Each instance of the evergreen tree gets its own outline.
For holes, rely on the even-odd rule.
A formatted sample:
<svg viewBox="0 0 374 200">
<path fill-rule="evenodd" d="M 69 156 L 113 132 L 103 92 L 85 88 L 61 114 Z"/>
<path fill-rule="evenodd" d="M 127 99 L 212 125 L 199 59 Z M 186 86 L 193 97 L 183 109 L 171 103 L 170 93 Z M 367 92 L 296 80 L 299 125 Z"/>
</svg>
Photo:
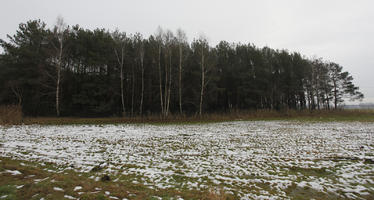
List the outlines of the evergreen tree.
<svg viewBox="0 0 374 200">
<path fill-rule="evenodd" d="M 317 59 L 308 59 L 297 53 L 291 53 L 285 50 L 275 50 L 268 47 L 259 48 L 251 44 L 230 43 L 222 41 L 214 47 L 210 46 L 206 38 L 202 37 L 193 40 L 190 46 L 183 31 L 177 30 L 176 34 L 169 30 L 164 31 L 160 27 L 155 34 L 146 39 L 139 34 L 129 35 L 118 30 L 111 32 L 104 29 L 87 30 L 77 25 L 69 28 L 61 21 L 51 30 L 46 28 L 46 24 L 38 20 L 22 23 L 14 36 L 8 36 L 9 42 L 0 39 L 0 44 L 4 51 L 0 56 L 0 104 L 20 104 L 25 114 L 37 116 L 42 115 L 89 116 L 123 116 L 127 113 L 143 115 L 155 113 L 165 117 L 172 113 L 201 115 L 205 112 L 229 112 L 237 110 L 262 109 L 325 109 L 336 108 L 346 100 L 361 100 L 364 96 L 353 82 L 353 77 L 338 64 Z"/>
</svg>

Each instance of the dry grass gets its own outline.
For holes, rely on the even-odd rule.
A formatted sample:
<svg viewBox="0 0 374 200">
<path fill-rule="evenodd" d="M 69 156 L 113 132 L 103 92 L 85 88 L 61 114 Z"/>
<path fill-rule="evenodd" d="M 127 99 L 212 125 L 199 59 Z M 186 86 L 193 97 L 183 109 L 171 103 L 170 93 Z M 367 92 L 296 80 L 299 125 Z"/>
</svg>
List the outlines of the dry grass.
<svg viewBox="0 0 374 200">
<path fill-rule="evenodd" d="M 219 189 L 218 191 L 211 189 L 208 193 L 204 195 L 202 199 L 211 200 L 227 200 L 232 198 L 232 196 L 229 196 L 229 195 L 225 193 L 223 189 Z"/>
<path fill-rule="evenodd" d="M 55 170 L 59 168 L 51 163 L 44 165 L 34 162 L 16 160 L 8 158 L 0 157 L 0 196 L 6 196 L 5 199 L 13 200 L 20 199 L 66 199 L 63 195 L 67 195 L 81 199 L 89 200 L 106 199 L 112 199 L 104 191 L 110 191 L 110 196 L 114 196 L 120 199 L 126 198 L 127 199 L 139 200 L 148 199 L 150 200 L 159 198 L 166 199 L 176 199 L 181 196 L 184 199 L 217 200 L 227 200 L 240 199 L 234 194 L 225 193 L 222 187 L 205 190 L 178 190 L 170 188 L 168 189 L 151 189 L 145 186 L 140 183 L 136 184 L 129 181 L 121 182 L 123 181 L 113 182 L 113 179 L 108 181 L 95 181 L 87 177 L 94 175 L 94 173 L 82 174 L 76 172 L 72 170 L 66 170 L 62 173 L 54 173 L 47 170 Z M 330 192 L 325 192 L 317 191 L 310 187 L 300 188 L 296 184 L 292 184 L 285 191 L 288 196 L 292 199 L 349 199 Z M 14 175 L 4 172 L 7 170 L 17 170 L 22 174 Z M 81 186 L 82 190 L 74 191 L 75 186 Z M 54 187 L 62 188 L 64 192 L 54 190 Z M 372 199 L 371 196 L 366 196 L 366 199 Z M 252 188 L 250 184 L 248 188 Z M 82 194 L 77 193 L 82 191 Z M 23 187 L 17 188 L 19 186 Z"/>
<path fill-rule="evenodd" d="M 306 110 L 286 110 L 282 111 L 266 110 L 259 110 L 255 111 L 234 111 L 227 113 L 221 113 L 205 114 L 201 116 L 197 115 L 192 115 L 188 116 L 184 115 L 170 115 L 167 117 L 161 117 L 158 115 L 138 116 L 132 117 L 119 117 L 97 118 L 85 118 L 63 117 L 60 118 L 52 117 L 24 118 L 24 124 L 61 125 L 68 124 L 110 124 L 133 123 L 153 123 L 157 124 L 174 123 L 202 123 L 217 122 L 243 120 L 290 120 L 313 121 L 353 121 L 374 122 L 374 110 L 316 110 L 312 111 Z"/>
<path fill-rule="evenodd" d="M 22 123 L 23 120 L 22 107 L 18 105 L 2 105 L 4 106 L 0 106 L 0 124 L 18 124 Z"/>
<path fill-rule="evenodd" d="M 0 157 L 0 196 L 6 195 L 6 199 L 65 199 L 64 194 L 82 199 L 90 200 L 103 199 L 111 199 L 104 192 L 109 191 L 111 196 L 115 196 L 120 199 L 124 198 L 137 200 L 146 199 L 158 199 L 156 197 L 160 197 L 164 199 L 171 199 L 179 196 L 185 199 L 199 199 L 212 200 L 235 199 L 234 196 L 226 194 L 221 190 L 218 192 L 212 191 L 184 190 L 180 191 L 173 189 L 151 189 L 145 186 L 140 183 L 136 184 L 129 182 L 98 181 L 95 181 L 87 177 L 95 173 L 84 174 L 80 174 L 72 170 L 66 170 L 62 173 L 53 173 L 46 170 L 51 169 L 56 170 L 55 166 L 51 163 L 44 166 L 33 162 L 14 160 L 8 158 Z M 5 170 L 17 170 L 22 174 L 14 175 L 5 172 Z M 62 188 L 64 192 L 53 190 L 54 187 Z M 75 186 L 81 186 L 82 190 L 74 191 Z M 19 185 L 23 185 L 21 188 L 17 189 Z M 95 188 L 101 188 L 99 191 Z M 79 195 L 78 192 L 84 192 Z"/>
</svg>

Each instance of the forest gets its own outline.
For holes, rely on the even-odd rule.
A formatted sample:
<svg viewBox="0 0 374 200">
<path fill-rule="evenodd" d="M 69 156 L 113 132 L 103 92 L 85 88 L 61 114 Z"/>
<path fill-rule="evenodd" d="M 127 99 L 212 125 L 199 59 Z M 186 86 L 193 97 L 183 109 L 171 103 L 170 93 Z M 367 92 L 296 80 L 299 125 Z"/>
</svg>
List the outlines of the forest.
<svg viewBox="0 0 374 200">
<path fill-rule="evenodd" d="M 321 58 L 307 58 L 299 53 L 272 49 L 268 47 L 259 48 L 252 44 L 230 43 L 222 40 L 215 46 L 210 45 L 207 38 L 203 36 L 194 39 L 189 43 L 185 32 L 179 29 L 174 32 L 159 27 L 154 34 L 146 38 L 141 33 L 129 34 L 118 30 L 112 31 L 101 29 L 88 30 L 78 25 L 68 26 L 60 16 L 52 29 L 40 20 L 32 20 L 21 24 L 13 36 L 9 35 L 7 40 L 0 40 L 3 51 L 0 55 L 0 105 L 19 105 L 26 116 L 82 116 L 89 117 L 158 115 L 165 117 L 175 114 L 188 115 L 202 115 L 206 113 L 224 113 L 236 110 L 258 110 L 263 109 L 276 110 L 293 109 L 297 110 L 336 109 L 346 100 L 361 100 L 364 96 L 354 84 L 350 73 L 343 70 L 342 66 L 334 62 L 326 61 Z"/>
</svg>

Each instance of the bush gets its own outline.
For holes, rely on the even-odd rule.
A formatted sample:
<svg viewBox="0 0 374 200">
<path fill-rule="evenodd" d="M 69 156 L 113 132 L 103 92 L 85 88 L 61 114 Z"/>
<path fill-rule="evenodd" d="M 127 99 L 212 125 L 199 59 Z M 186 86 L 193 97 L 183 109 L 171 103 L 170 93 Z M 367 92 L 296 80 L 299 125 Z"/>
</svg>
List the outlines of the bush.
<svg viewBox="0 0 374 200">
<path fill-rule="evenodd" d="M 0 106 L 0 124 L 18 124 L 22 123 L 23 119 L 22 111 L 22 107 L 18 105 L 3 105 L 5 106 Z"/>
</svg>

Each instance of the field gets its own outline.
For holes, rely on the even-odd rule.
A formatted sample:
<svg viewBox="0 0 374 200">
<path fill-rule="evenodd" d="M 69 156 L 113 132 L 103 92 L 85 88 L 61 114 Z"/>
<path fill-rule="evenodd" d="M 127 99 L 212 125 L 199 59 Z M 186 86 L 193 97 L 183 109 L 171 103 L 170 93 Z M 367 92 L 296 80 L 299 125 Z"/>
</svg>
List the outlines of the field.
<svg viewBox="0 0 374 200">
<path fill-rule="evenodd" d="M 5 199 L 131 199 L 315 199 L 374 199 L 374 122 L 324 122 L 280 121 L 241 121 L 214 123 L 174 125 L 124 124 L 110 125 L 17 125 L 0 127 L 0 198 Z"/>
</svg>

